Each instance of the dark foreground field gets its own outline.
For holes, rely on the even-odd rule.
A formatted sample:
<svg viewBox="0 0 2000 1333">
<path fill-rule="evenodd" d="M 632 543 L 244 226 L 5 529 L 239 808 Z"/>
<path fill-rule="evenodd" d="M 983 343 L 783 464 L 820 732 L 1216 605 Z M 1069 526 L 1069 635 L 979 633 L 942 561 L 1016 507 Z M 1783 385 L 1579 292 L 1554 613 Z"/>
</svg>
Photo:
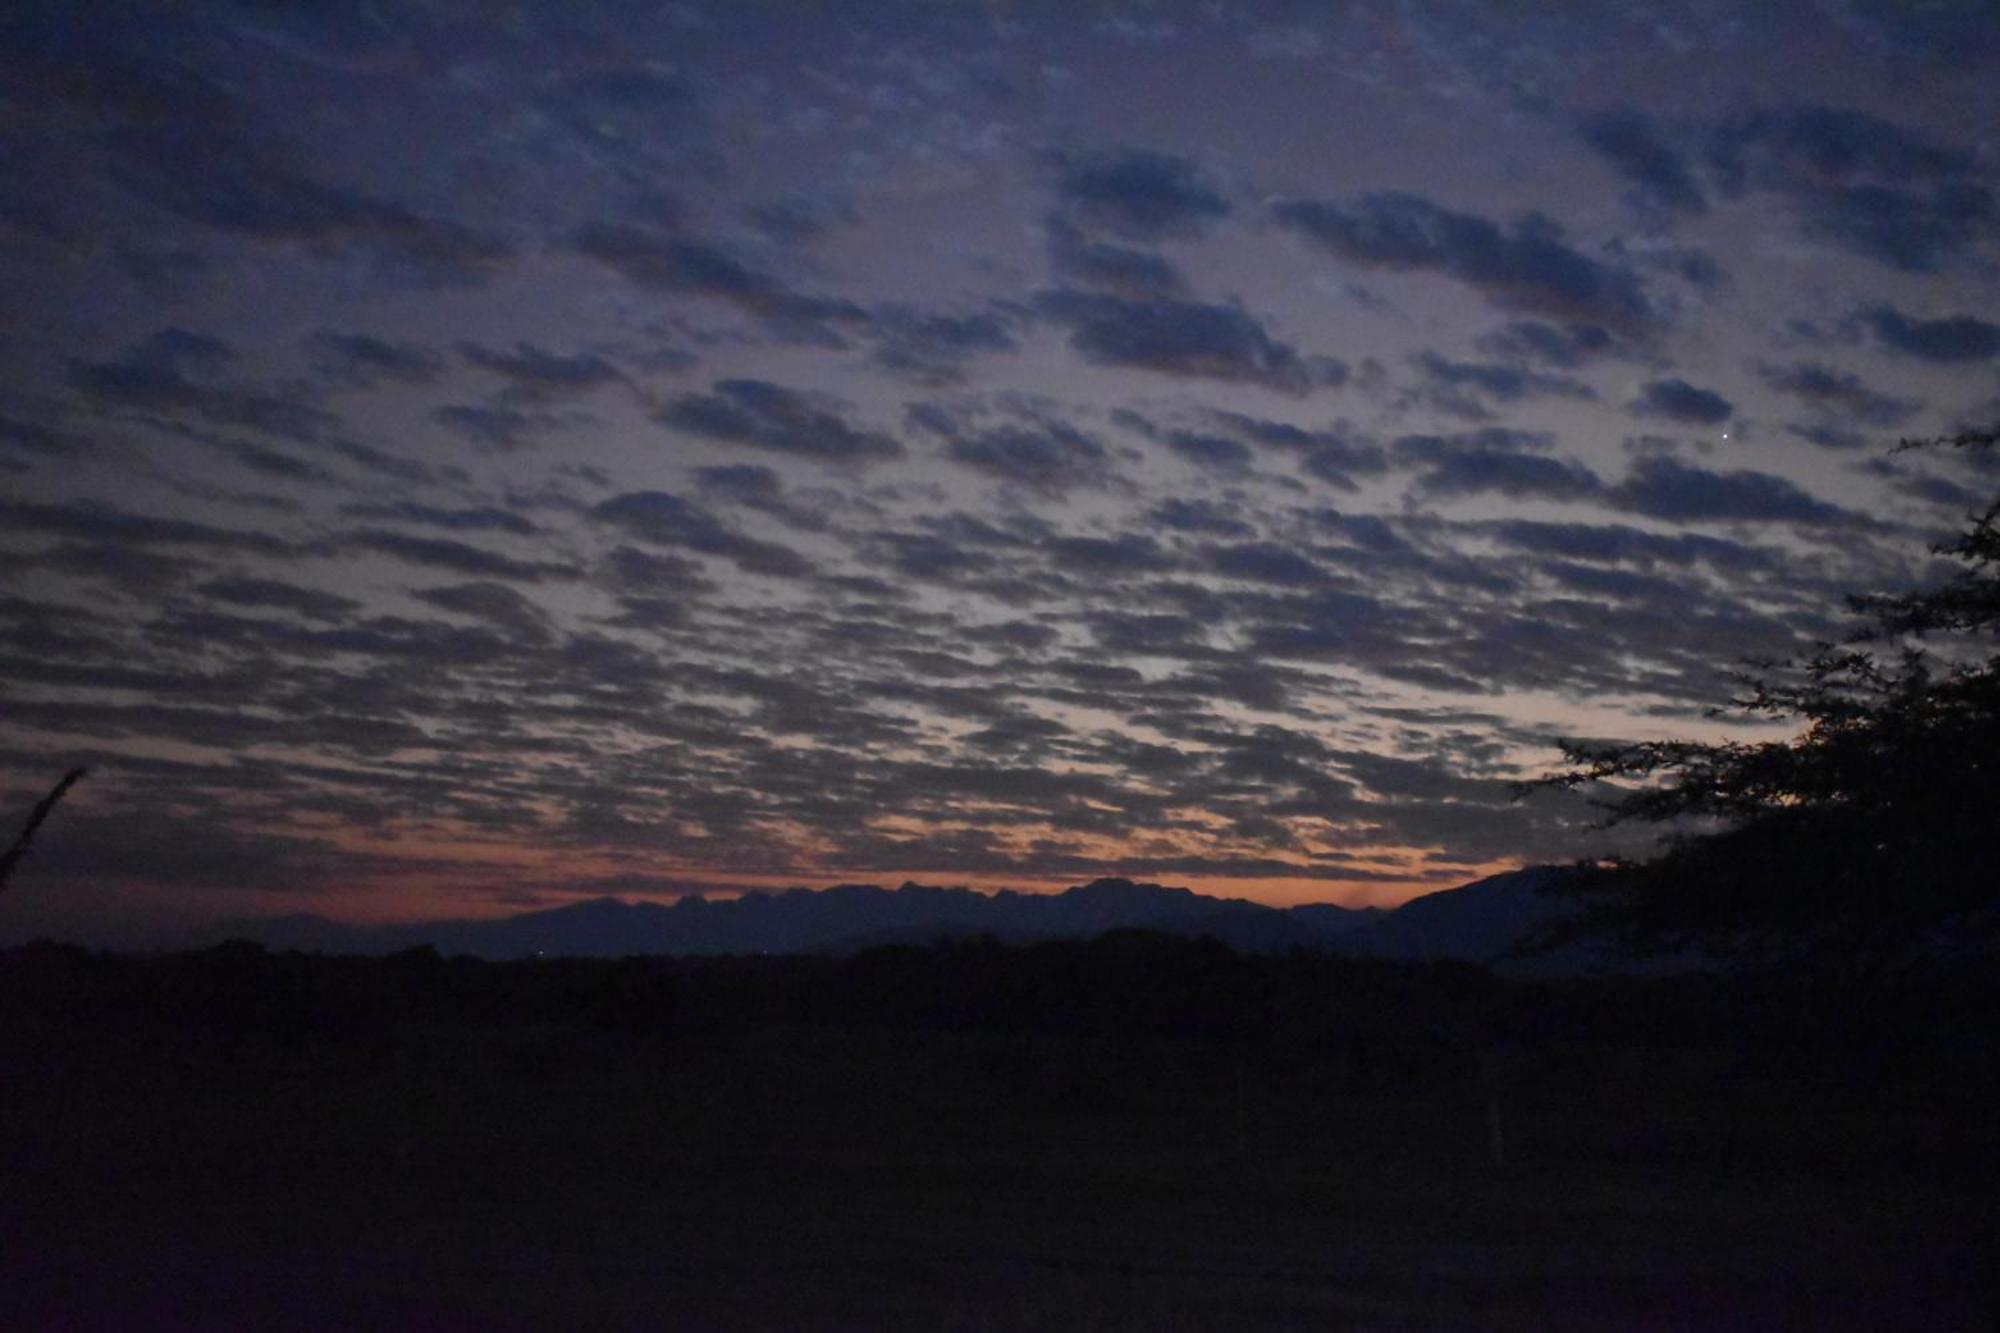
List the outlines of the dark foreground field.
<svg viewBox="0 0 2000 1333">
<path fill-rule="evenodd" d="M 1995 988 L 1977 972 L 1863 984 L 1702 980 L 1506 984 L 1476 970 L 1235 956 L 1208 944 L 1126 934 L 1086 945 L 881 951 L 856 958 L 488 964 L 416 954 L 376 961 L 271 955 L 247 946 L 141 961 L 40 946 L 0 955 L 0 1328 L 406 1329 L 1990 1329 L 1995 1311 Z"/>
</svg>

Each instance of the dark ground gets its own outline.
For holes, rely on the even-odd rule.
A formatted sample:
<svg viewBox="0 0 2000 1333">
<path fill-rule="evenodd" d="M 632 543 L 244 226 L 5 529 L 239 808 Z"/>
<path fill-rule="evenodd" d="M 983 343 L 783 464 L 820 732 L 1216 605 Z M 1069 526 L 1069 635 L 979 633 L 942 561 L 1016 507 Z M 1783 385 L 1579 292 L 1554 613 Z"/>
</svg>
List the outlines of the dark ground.
<svg viewBox="0 0 2000 1333">
<path fill-rule="evenodd" d="M 1091 944 L 880 951 L 857 958 L 487 964 L 417 953 L 378 961 L 270 955 L 249 945 L 142 961 L 41 946 L 0 954 L 0 1327 L 14 1329 L 1674 1329 L 1989 1329 L 1996 1326 L 1995 983 L 1977 969 L 1873 983 L 1685 979 L 1528 985 L 1471 969 L 1238 956 L 1205 944 L 1128 933 Z M 1489 1110 L 1497 1106 L 1505 1144 L 1496 1163 Z"/>
</svg>

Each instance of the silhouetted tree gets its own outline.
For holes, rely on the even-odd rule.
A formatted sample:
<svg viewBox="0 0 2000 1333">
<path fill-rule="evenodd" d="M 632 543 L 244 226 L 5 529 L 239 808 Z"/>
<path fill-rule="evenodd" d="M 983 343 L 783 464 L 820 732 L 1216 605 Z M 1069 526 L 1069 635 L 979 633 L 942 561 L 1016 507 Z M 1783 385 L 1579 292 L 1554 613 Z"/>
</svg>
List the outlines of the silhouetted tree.
<svg viewBox="0 0 2000 1333">
<path fill-rule="evenodd" d="M 32 810 L 26 822 L 6 851 L 0 854 L 0 891 L 4 889 L 9 878 L 28 848 L 35 833 L 56 805 L 75 783 L 87 775 L 87 769 L 77 768 L 68 772 Z"/>
<path fill-rule="evenodd" d="M 1791 738 L 1758 743 L 1669 741 L 1616 745 L 1565 743 L 1568 769 L 1531 785 L 1619 784 L 1626 788 L 1606 805 L 1608 823 L 1685 821 L 1657 855 L 1642 861 L 1619 859 L 1580 865 L 1562 886 L 1582 909 L 1547 935 L 1544 943 L 1603 936 L 1643 954 L 1693 947 L 1733 955 L 1890 959 L 1929 939 L 1990 940 L 2000 893 L 1993 838 L 2000 815 L 2000 497 L 1956 539 L 1933 549 L 1960 562 L 1961 572 L 1940 586 L 1904 595 L 1850 598 L 1868 628 L 1842 645 L 1826 645 L 1804 662 L 1760 663 L 1726 711 L 1803 724 Z M 1992 449 L 2000 437 L 1996 429 L 1898 447 Z"/>
</svg>

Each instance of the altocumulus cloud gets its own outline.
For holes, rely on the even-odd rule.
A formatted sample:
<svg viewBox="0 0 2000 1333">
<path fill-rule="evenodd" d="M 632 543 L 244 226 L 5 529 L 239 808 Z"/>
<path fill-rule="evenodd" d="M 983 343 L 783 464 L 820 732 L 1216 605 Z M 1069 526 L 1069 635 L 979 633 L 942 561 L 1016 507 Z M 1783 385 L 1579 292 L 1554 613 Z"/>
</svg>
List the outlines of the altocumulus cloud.
<svg viewBox="0 0 2000 1333">
<path fill-rule="evenodd" d="M 1414 193 L 1393 192 L 1365 195 L 1350 205 L 1303 199 L 1281 201 L 1272 208 L 1273 218 L 1339 259 L 1363 267 L 1435 272 L 1471 285 L 1497 306 L 1638 333 L 1653 327 L 1659 319 L 1633 270 L 1591 257 L 1569 243 L 1563 227 L 1543 214 L 1529 214 L 1506 227 L 1474 214 L 1450 210 Z"/>
<path fill-rule="evenodd" d="M 863 463 L 900 457 L 903 447 L 885 434 L 857 429 L 836 413 L 829 403 L 768 381 L 753 379 L 731 379 L 714 382 L 710 394 L 682 394 L 669 401 L 654 417 L 662 425 L 708 439 L 836 463 Z"/>
</svg>

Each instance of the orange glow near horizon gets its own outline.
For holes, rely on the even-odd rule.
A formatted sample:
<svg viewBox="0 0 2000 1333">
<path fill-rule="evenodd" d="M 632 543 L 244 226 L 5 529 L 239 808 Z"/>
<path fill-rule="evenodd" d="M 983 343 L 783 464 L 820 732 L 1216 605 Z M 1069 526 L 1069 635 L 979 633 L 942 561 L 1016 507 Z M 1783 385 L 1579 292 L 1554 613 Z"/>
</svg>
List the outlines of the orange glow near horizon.
<svg viewBox="0 0 2000 1333">
<path fill-rule="evenodd" d="M 1427 866 L 1426 848 L 1374 847 L 1357 849 L 1357 879 L 1295 875 L 1238 875 L 1124 870 L 1120 853 L 1133 854 L 1131 846 L 1100 838 L 1089 850 L 1106 868 L 1095 873 L 968 873 L 945 866 L 895 867 L 813 866 L 810 847 L 785 848 L 788 868 L 768 871 L 734 871 L 711 866 L 648 862 L 590 848 L 545 848 L 481 838 L 477 831 L 434 827 L 389 838 L 343 830 L 326 835 L 345 852 L 430 860 L 433 867 L 319 889 L 286 892 L 283 913 L 306 911 L 360 924 L 388 924 L 449 918 L 492 918 L 597 897 L 668 903 L 696 893 L 643 885 L 673 881 L 700 886 L 698 896 L 724 900 L 747 893 L 863 883 L 892 888 L 906 882 L 979 891 L 1054 894 L 1102 876 L 1153 882 L 1221 899 L 1243 899 L 1281 908 L 1313 903 L 1386 908 L 1520 866 L 1517 859 Z M 1408 877 L 1378 878 L 1402 870 Z"/>
</svg>

